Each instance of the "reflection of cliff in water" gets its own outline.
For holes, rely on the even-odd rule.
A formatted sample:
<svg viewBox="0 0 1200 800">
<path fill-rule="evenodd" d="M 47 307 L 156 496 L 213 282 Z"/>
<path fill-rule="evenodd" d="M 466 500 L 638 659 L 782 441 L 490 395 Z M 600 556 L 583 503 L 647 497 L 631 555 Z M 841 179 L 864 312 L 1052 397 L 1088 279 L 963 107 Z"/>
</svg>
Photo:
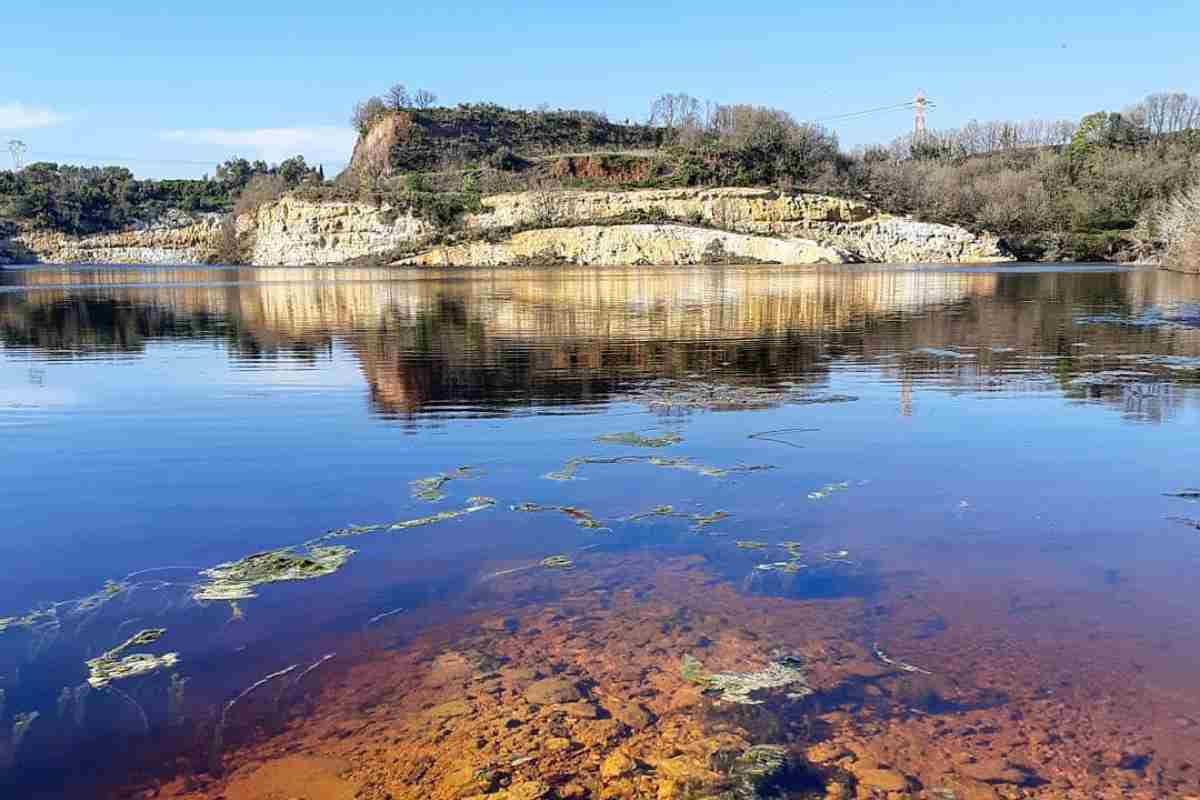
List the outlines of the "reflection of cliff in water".
<svg viewBox="0 0 1200 800">
<path fill-rule="evenodd" d="M 138 352 L 154 339 L 215 338 L 224 340 L 232 358 L 242 361 L 287 356 L 316 360 L 338 343 L 357 357 L 379 413 L 408 414 L 430 406 L 468 406 L 600 401 L 645 378 L 694 376 L 755 385 L 823 381 L 833 360 L 848 358 L 879 365 L 900 382 L 941 378 L 970 390 L 1038 369 L 1065 386 L 1077 375 L 1111 368 L 1132 354 L 1200 356 L 1200 330 L 1072 323 L 1082 309 L 1102 309 L 1107 315 L 1130 316 L 1149 305 L 1173 305 L 1195 296 L 1195 278 L 1160 272 L 990 272 L 801 270 L 766 267 L 722 269 L 427 271 L 320 269 L 38 270 L 9 272 L 2 280 L 17 291 L 0 292 L 0 327 L 6 347 L 24 347 L 64 356 L 101 351 Z M 970 360 L 931 359 L 915 354 L 924 348 L 971 352 Z"/>
</svg>

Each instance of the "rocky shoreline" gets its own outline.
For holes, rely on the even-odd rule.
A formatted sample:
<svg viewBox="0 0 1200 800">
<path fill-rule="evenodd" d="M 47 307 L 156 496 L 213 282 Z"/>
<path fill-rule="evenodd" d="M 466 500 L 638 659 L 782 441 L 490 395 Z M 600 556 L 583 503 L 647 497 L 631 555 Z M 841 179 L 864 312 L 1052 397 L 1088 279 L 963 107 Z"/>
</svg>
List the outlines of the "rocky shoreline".
<svg viewBox="0 0 1200 800">
<path fill-rule="evenodd" d="M 1015 260 L 1003 242 L 994 236 L 892 216 L 862 202 L 815 194 L 787 194 L 761 189 L 708 189 L 522 192 L 483 197 L 481 211 L 463 216 L 453 227 L 440 226 L 408 210 L 362 202 L 313 201 L 287 196 L 228 222 L 217 216 L 174 215 L 170 220 L 137 229 L 81 237 L 43 231 L 23 231 L 0 245 L 0 263 L 31 263 L 205 264 L 226 262 L 231 238 L 236 239 L 242 262 L 256 266 L 302 266 L 364 263 L 449 266 L 568 263 L 578 265 L 667 265 L 709 263 L 989 263 Z"/>
</svg>

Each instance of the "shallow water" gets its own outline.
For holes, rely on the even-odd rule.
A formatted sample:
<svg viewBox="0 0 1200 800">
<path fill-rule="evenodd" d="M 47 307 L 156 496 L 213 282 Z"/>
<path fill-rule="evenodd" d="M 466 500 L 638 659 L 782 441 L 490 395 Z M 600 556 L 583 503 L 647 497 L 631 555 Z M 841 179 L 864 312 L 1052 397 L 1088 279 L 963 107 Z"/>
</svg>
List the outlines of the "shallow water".
<svg viewBox="0 0 1200 800">
<path fill-rule="evenodd" d="M 445 686 L 411 685 L 445 655 L 485 649 L 499 663 L 572 677 L 598 702 L 625 692 L 660 720 L 628 741 L 645 767 L 621 792 L 665 796 L 654 750 L 678 698 L 647 675 L 670 674 L 689 648 L 670 609 L 694 609 L 715 669 L 753 671 L 783 649 L 805 655 L 819 705 L 738 722 L 746 740 L 801 749 L 823 741 L 878 748 L 846 767 L 852 775 L 879 763 L 908 777 L 910 790 L 967 796 L 958 779 L 1017 796 L 1183 796 L 1200 791 L 1200 623 L 1200 501 L 1167 494 L 1200 486 L 1200 278 L 1141 269 L 1015 267 L 999 269 L 725 268 L 397 271 L 393 270 L 41 268 L 0 272 L 0 299 L 1 573 L 0 632 L 0 781 L 18 796 L 87 796 L 162 781 L 166 795 L 268 797 L 271 775 L 239 789 L 239 764 L 272 764 L 286 742 L 358 765 L 352 779 L 398 798 L 455 796 L 437 761 L 472 721 L 450 714 L 441 733 L 411 734 L 394 758 L 430 760 L 428 771 L 399 774 L 301 737 L 319 721 L 364 731 L 377 706 L 346 704 L 369 686 L 405 725 L 419 697 L 447 699 Z M 249 600 L 196 600 L 202 569 L 358 525 L 411 520 L 471 506 L 478 510 L 429 524 L 329 538 L 356 551 L 333 575 L 253 586 Z M 163 638 L 128 652 L 178 653 L 178 664 L 86 691 L 87 662 L 142 630 L 160 628 Z M 505 769 L 564 797 L 604 796 L 603 777 L 535 760 Z M 973 757 L 1017 760 L 1026 780 L 986 780 L 966 767 L 934 767 L 938 739 Z M 477 695 L 466 677 L 458 691 L 474 709 L 478 740 L 490 709 L 509 714 L 505 691 Z M 922 669 L 876 675 L 847 689 L 846 665 L 892 660 Z M 899 679 L 929 672 L 953 683 L 922 706 Z M 409 483 L 472 465 L 438 488 L 439 501 L 414 496 Z M 638 679 L 599 667 L 613 647 L 641 665 Z M 614 746 L 575 734 L 573 748 L 599 758 Z M 1063 719 L 1085 733 L 1055 741 L 1038 737 Z M 627 432 L 663 439 L 651 447 L 596 437 Z M 244 689 L 285 668 L 294 669 L 227 707 Z M 568 571 L 539 564 L 558 554 L 574 562 Z M 708 716 L 681 716 L 707 737 Z M 630 517 L 669 504 L 675 515 Z M 587 511 L 525 510 L 522 502 Z M 109 579 L 122 583 L 84 605 Z M 478 644 L 478 626 L 501 634 Z M 580 626 L 556 640 L 563 619 Z"/>
</svg>

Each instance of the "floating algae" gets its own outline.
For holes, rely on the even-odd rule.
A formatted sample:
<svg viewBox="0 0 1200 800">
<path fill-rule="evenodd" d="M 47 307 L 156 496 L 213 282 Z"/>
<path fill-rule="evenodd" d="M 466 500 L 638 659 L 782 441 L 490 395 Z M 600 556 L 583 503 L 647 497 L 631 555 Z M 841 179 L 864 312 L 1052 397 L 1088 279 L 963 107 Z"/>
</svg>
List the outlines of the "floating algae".
<svg viewBox="0 0 1200 800">
<path fill-rule="evenodd" d="M 677 469 L 694 472 L 709 477 L 724 477 L 731 473 L 740 472 L 750 472 L 765 471 L 775 469 L 773 465 L 741 465 L 722 468 L 709 466 L 693 462 L 685 458 L 672 458 L 650 457 L 646 462 L 652 465 L 663 468 Z"/>
<path fill-rule="evenodd" d="M 719 468 L 698 463 L 686 458 L 669 458 L 653 456 L 628 456 L 611 458 L 589 457 L 578 457 L 568 460 L 561 469 L 550 472 L 543 476 L 548 480 L 565 481 L 576 480 L 579 467 L 591 464 L 619 464 L 642 463 L 662 468 L 677 469 L 694 472 L 709 477 L 721 478 L 735 472 L 752 472 L 776 469 L 770 465 L 740 465 L 732 467 Z"/>
<path fill-rule="evenodd" d="M 690 527 L 694 530 L 699 530 L 730 517 L 728 512 L 718 510 L 707 514 L 690 514 L 683 512 L 677 512 L 672 505 L 662 505 L 645 512 L 641 512 L 625 517 L 621 521 L 635 522 L 644 519 L 657 517 L 686 519 L 692 523 Z"/>
<path fill-rule="evenodd" d="M 0 618 L 0 634 L 10 630 L 21 629 L 33 631 L 54 631 L 60 628 L 63 622 L 87 615 L 100 609 L 112 599 L 136 586 L 125 581 L 106 580 L 102 588 L 93 594 L 80 598 L 52 603 L 36 608 L 22 616 Z"/>
<path fill-rule="evenodd" d="M 573 568 L 575 564 L 570 558 L 564 555 L 555 555 L 544 558 L 537 562 L 523 566 L 502 570 L 488 574 L 481 580 L 486 581 L 496 578 L 524 572 L 539 568 L 568 570 Z"/>
<path fill-rule="evenodd" d="M 772 562 L 756 565 L 755 569 L 762 572 L 778 572 L 788 574 L 794 574 L 808 567 L 808 565 L 797 560 L 788 560 L 790 561 Z"/>
<path fill-rule="evenodd" d="M 707 673 L 698 659 L 686 653 L 681 660 L 680 672 L 684 680 L 702 687 L 705 693 L 719 695 L 720 700 L 745 705 L 758 705 L 764 701 L 754 699 L 751 695 L 756 692 L 773 689 L 788 688 L 787 696 L 791 699 L 800 699 L 813 693 L 807 683 L 800 658 L 792 656 L 783 656 L 775 659 L 764 669 L 756 672 L 734 673 Z"/>
<path fill-rule="evenodd" d="M 200 572 L 209 580 L 194 589 L 192 597 L 198 601 L 233 601 L 257 597 L 252 587 L 277 582 L 305 580 L 332 574 L 342 567 L 354 552 L 350 548 L 338 545 L 309 544 L 300 552 L 291 547 L 252 554 L 237 561 L 220 564 Z"/>
<path fill-rule="evenodd" d="M 94 689 L 106 688 L 114 681 L 145 675 L 161 669 L 175 666 L 179 660 L 179 653 L 170 653 L 160 656 L 142 653 L 121 656 L 128 649 L 157 642 L 166 633 L 164 628 L 142 630 L 121 644 L 98 657 L 85 662 L 90 672 L 86 682 Z"/>
<path fill-rule="evenodd" d="M 770 546 L 769 543 L 765 542 L 750 540 L 737 540 L 735 543 L 737 548 L 744 549 L 749 549 L 753 550 L 760 549 L 764 549 Z"/>
<path fill-rule="evenodd" d="M 661 436 L 648 437 L 634 432 L 620 432 L 622 433 L 604 434 L 596 437 L 595 441 L 604 444 L 613 444 L 647 448 L 659 448 L 671 446 L 683 442 L 682 437 L 674 433 L 668 433 Z"/>
<path fill-rule="evenodd" d="M 642 402 L 653 411 L 675 412 L 747 410 L 764 409 L 786 404 L 811 404 L 834 403 L 854 401 L 856 397 L 841 395 L 823 395 L 787 388 L 744 387 L 727 384 L 664 381 L 641 393 Z"/>
<path fill-rule="evenodd" d="M 595 519 L 591 512 L 570 506 L 546 505 L 540 505 L 535 503 L 528 502 L 510 506 L 510 509 L 515 512 L 529 513 L 542 512 L 559 512 L 565 515 L 582 528 L 605 531 L 611 530 Z"/>
<path fill-rule="evenodd" d="M 588 464 L 610 464 L 645 463 L 647 457 L 633 456 L 607 458 L 601 457 L 577 457 L 569 459 L 561 469 L 547 473 L 543 477 L 550 480 L 563 481 L 577 480 L 576 474 L 579 468 Z"/>
<path fill-rule="evenodd" d="M 864 486 L 870 482 L 866 480 L 862 480 L 855 483 L 848 481 L 844 481 L 829 483 L 807 494 L 809 500 L 819 500 L 824 499 L 834 494 L 846 491 L 853 485 Z"/>
<path fill-rule="evenodd" d="M 430 502 L 437 502 L 445 499 L 446 495 L 441 491 L 443 486 L 451 480 L 477 477 L 478 471 L 470 465 L 465 465 L 448 472 L 444 472 L 433 476 L 416 479 L 410 482 L 410 493 L 413 498 Z"/>
<path fill-rule="evenodd" d="M 384 531 L 404 530 L 447 521 L 491 508 L 497 503 L 494 498 L 478 496 L 469 497 L 464 508 L 452 511 L 445 511 L 424 517 L 387 523 L 381 523 L 370 525 L 354 525 L 328 531 L 321 539 L 327 539 L 361 535 Z"/>
<path fill-rule="evenodd" d="M 926 675 L 930 675 L 933 673 L 913 665 L 891 657 L 883 651 L 878 643 L 875 643 L 873 651 L 875 656 L 878 660 L 886 665 L 894 667 L 905 672 L 916 673 Z"/>
</svg>

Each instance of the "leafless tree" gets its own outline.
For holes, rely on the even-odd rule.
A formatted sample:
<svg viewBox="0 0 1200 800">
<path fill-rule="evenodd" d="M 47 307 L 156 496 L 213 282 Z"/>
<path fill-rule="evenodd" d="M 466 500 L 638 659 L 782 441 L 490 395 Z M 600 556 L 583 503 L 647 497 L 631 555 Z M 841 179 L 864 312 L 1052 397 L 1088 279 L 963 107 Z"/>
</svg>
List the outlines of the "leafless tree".
<svg viewBox="0 0 1200 800">
<path fill-rule="evenodd" d="M 421 109 L 428 109 L 434 107 L 438 101 L 438 96 L 431 91 L 424 89 L 420 89 L 415 92 L 411 99 L 412 106 Z"/>
<path fill-rule="evenodd" d="M 351 124 L 361 135 L 368 132 L 375 121 L 381 116 L 387 112 L 387 105 L 383 99 L 378 97 L 373 97 L 355 104 L 351 117 Z"/>
<path fill-rule="evenodd" d="M 1180 92 L 1150 94 L 1144 100 L 1124 111 L 1127 115 L 1139 118 L 1148 134 L 1154 139 L 1180 133 L 1200 126 L 1200 98 Z"/>
<path fill-rule="evenodd" d="M 684 129 L 691 131 L 698 131 L 703 127 L 701 101 L 685 93 L 666 93 L 652 101 L 649 122 L 653 125 L 658 125 L 672 132 Z"/>
<path fill-rule="evenodd" d="M 396 83 L 388 89 L 384 97 L 385 102 L 388 108 L 393 111 L 398 111 L 413 104 L 410 96 L 406 87 L 400 83 Z"/>
<path fill-rule="evenodd" d="M 8 147 L 14 166 L 14 170 L 20 171 L 23 167 L 24 156 L 27 150 L 27 145 L 21 140 L 13 139 L 8 141 Z"/>
</svg>

